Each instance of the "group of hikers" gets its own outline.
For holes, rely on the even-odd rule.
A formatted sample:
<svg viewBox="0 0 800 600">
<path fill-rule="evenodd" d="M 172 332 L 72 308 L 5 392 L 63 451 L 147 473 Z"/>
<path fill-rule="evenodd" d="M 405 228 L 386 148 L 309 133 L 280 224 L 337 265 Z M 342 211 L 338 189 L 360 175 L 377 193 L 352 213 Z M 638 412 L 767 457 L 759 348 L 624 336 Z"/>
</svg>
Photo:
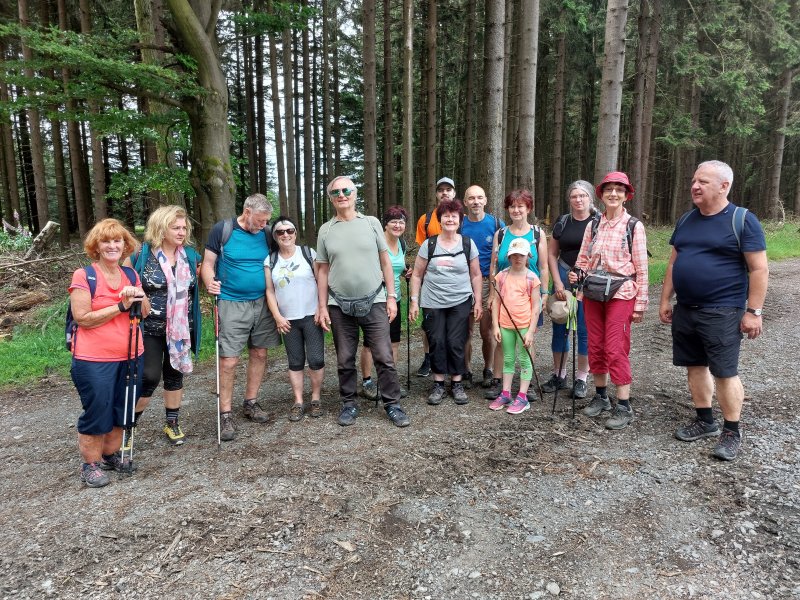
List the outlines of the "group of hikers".
<svg viewBox="0 0 800 600">
<path fill-rule="evenodd" d="M 415 229 L 418 252 L 412 267 L 406 263 L 407 212 L 401 205 L 387 208 L 381 221 L 356 210 L 357 188 L 350 177 L 337 176 L 326 187 L 335 215 L 320 227 L 316 249 L 297 243 L 297 224 L 282 214 L 271 223 L 272 205 L 261 193 L 246 198 L 241 216 L 214 224 L 201 257 L 189 244 L 192 224 L 182 206 L 162 206 L 149 216 L 142 246 L 117 219 L 102 219 L 87 235 L 84 246 L 92 265 L 75 270 L 69 289 L 74 332 L 71 337 L 72 377 L 84 408 L 77 423 L 82 483 L 99 488 L 111 482 L 106 471 L 133 472 L 133 441 L 136 424 L 162 378 L 165 413 L 163 432 L 174 446 L 186 441 L 179 419 L 185 376 L 200 345 L 200 280 L 214 300 L 220 442 L 236 439 L 233 399 L 236 366 L 245 347 L 249 350 L 241 415 L 258 424 L 271 419 L 257 400 L 267 364 L 267 349 L 284 343 L 293 398 L 288 417 L 290 421 L 321 417 L 325 332 L 333 332 L 341 405 L 337 424 L 352 426 L 359 415 L 357 353 L 362 334 L 360 395 L 382 401 L 388 419 L 399 428 L 411 423 L 400 402 L 406 395 L 396 368 L 401 332 L 399 309 L 402 278 L 408 280 L 408 319 L 413 324 L 421 312 L 425 357 L 416 375 L 433 379 L 427 404 L 438 405 L 450 394 L 457 405 L 469 403 L 468 388 L 472 386 L 472 329 L 478 322 L 483 360 L 482 382 L 489 409 L 515 415 L 526 411 L 537 393 L 568 389 L 574 399 L 588 397 L 588 373 L 593 373 L 594 394 L 582 412 L 589 417 L 605 416 L 604 427 L 616 431 L 632 424 L 630 344 L 632 324 L 641 322 L 649 303 L 646 228 L 625 209 L 635 193 L 626 173 L 610 172 L 596 186 L 579 179 L 566 188 L 569 211 L 555 220 L 550 238 L 531 219 L 534 202 L 529 190 L 514 190 L 504 198 L 509 224 L 487 212 L 485 190 L 474 184 L 457 200 L 454 180 L 444 176 L 436 183 L 437 209 L 420 217 Z M 672 325 L 674 365 L 687 367 L 689 389 L 696 409 L 695 419 L 674 433 L 683 442 L 718 436 L 712 455 L 733 461 L 743 444 L 739 423 L 744 393 L 738 374 L 740 340 L 759 336 L 768 276 L 765 236 L 754 214 L 727 201 L 734 175 L 726 163 L 709 161 L 699 164 L 690 186 L 694 208 L 679 219 L 670 240 L 672 249 L 659 306 L 659 319 Z M 541 329 L 545 311 L 552 315 L 552 375 L 541 385 L 532 385 L 534 334 Z M 573 381 L 566 376 L 570 331 L 573 335 Z M 712 414 L 712 397 L 715 392 L 724 419 L 721 428 Z M 304 400 L 304 372 L 307 367 L 312 393 Z M 518 362 L 518 388 L 511 393 Z M 609 381 L 615 385 L 614 404 L 609 393 Z"/>
</svg>

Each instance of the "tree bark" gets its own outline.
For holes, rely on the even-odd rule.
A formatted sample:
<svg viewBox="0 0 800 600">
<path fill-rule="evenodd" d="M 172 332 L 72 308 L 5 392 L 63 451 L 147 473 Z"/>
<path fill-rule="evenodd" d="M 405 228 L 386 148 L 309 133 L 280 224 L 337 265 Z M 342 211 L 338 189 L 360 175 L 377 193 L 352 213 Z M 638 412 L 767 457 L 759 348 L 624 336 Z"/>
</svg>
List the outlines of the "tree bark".
<svg viewBox="0 0 800 600">
<path fill-rule="evenodd" d="M 519 187 L 534 190 L 534 161 L 536 100 L 536 84 L 538 44 L 539 14 L 539 0 L 522 0 L 521 13 L 518 22 L 521 28 L 519 66 L 519 120 L 517 166 L 517 179 Z"/>
<path fill-rule="evenodd" d="M 273 123 L 276 153 L 276 168 L 278 179 L 278 191 L 279 207 L 281 215 L 288 215 L 288 207 L 286 173 L 286 165 L 284 153 L 284 145 L 282 127 L 279 74 L 278 69 L 278 55 L 277 46 L 274 34 L 269 34 L 269 53 Z M 272 3 L 268 2 L 268 10 L 272 10 Z"/>
<path fill-rule="evenodd" d="M 767 200 L 768 209 L 767 213 L 770 219 L 780 221 L 785 220 L 785 212 L 780 193 L 780 184 L 782 171 L 785 142 L 785 128 L 787 124 L 792 83 L 795 72 L 795 68 L 785 68 L 777 86 L 775 99 L 776 107 L 776 117 L 773 127 L 771 146 L 772 164 L 770 171 Z"/>
<path fill-rule="evenodd" d="M 475 105 L 475 74 L 476 0 L 467 0 L 466 25 L 466 35 L 467 45 L 465 61 L 466 67 L 465 99 L 464 106 L 464 129 L 462 141 L 462 166 L 461 183 L 466 186 L 471 185 L 472 179 L 474 125 Z"/>
<path fill-rule="evenodd" d="M 266 117 L 264 79 L 264 35 L 260 33 L 254 37 L 255 87 L 257 148 L 257 163 L 253 168 L 257 168 L 259 187 L 259 191 L 266 194 L 268 190 L 268 182 L 266 140 L 267 136 L 266 127 Z M 255 0 L 255 11 L 262 12 L 262 0 Z"/>
<path fill-rule="evenodd" d="M 256 127 L 256 119 L 255 112 L 256 108 L 254 82 L 254 74 L 253 47 L 246 24 L 241 32 L 242 38 L 242 81 L 244 89 L 244 99 L 239 98 L 239 113 L 244 116 L 246 154 L 248 167 L 248 195 L 254 193 L 260 193 L 262 190 L 259 179 L 258 162 L 258 133 Z"/>
<path fill-rule="evenodd" d="M 392 25 L 391 4 L 390 0 L 383 0 L 383 28 L 384 32 L 383 63 L 383 178 L 383 192 L 382 197 L 384 209 L 397 203 L 396 196 L 394 145 L 393 106 L 393 96 Z"/>
<path fill-rule="evenodd" d="M 307 243 L 311 244 L 315 242 L 314 214 L 314 188 L 315 174 L 313 162 L 312 113 L 312 86 L 311 81 L 309 28 L 305 28 L 302 32 L 302 43 L 303 65 L 302 73 L 303 85 L 303 121 L 304 191 L 305 206 L 304 211 L 304 238 Z M 303 0 L 303 6 L 308 7 L 308 0 Z"/>
<path fill-rule="evenodd" d="M 425 90 L 426 106 L 426 145 L 425 157 L 426 161 L 425 196 L 428 200 L 427 205 L 428 210 L 435 208 L 435 196 L 430 192 L 435 189 L 438 178 L 436 160 L 436 150 L 437 146 L 436 131 L 437 115 L 436 111 L 437 87 L 437 31 L 438 23 L 437 0 L 429 0 L 427 4 L 428 8 L 426 27 L 425 47 L 427 56 L 426 69 L 426 86 Z"/>
<path fill-rule="evenodd" d="M 363 0 L 363 82 L 364 104 L 364 175 L 363 198 L 367 214 L 373 215 L 377 214 L 377 152 L 376 129 L 376 61 L 375 47 L 376 43 L 376 9 L 375 0 Z"/>
<path fill-rule="evenodd" d="M 502 114 L 503 98 L 504 50 L 505 26 L 505 0 L 486 0 L 484 70 L 484 92 L 483 129 L 485 136 L 486 157 L 482 179 L 486 182 L 485 191 L 491 205 L 490 210 L 495 214 L 501 214 L 504 195 L 502 163 L 503 145 L 503 118 Z"/>
<path fill-rule="evenodd" d="M 618 162 L 622 95 L 625 59 L 625 29 L 628 7 L 628 0 L 609 0 L 608 4 L 605 31 L 604 62 L 598 121 L 598 128 L 594 175 L 595 181 L 600 181 L 607 173 L 618 169 Z"/>
<path fill-rule="evenodd" d="M 323 185 L 326 186 L 331 179 L 331 170 L 333 166 L 333 157 L 331 143 L 332 128 L 331 123 L 331 73 L 330 64 L 331 52 L 329 31 L 330 11 L 330 5 L 329 0 L 322 0 L 322 43 L 323 47 L 322 52 L 323 56 L 322 63 L 322 113 L 323 127 L 322 140 L 324 160 L 324 168 Z M 323 196 L 320 203 L 324 222 L 328 209 L 327 198 Z"/>
<path fill-rule="evenodd" d="M 566 62 L 566 32 L 565 13 L 562 9 L 559 19 L 561 30 L 559 34 L 557 50 L 553 115 L 553 133 L 550 184 L 549 212 L 547 216 L 549 223 L 553 223 L 556 218 L 561 214 L 563 181 L 562 170 L 563 158 L 562 154 L 563 142 L 563 129 L 566 80 L 565 82 Z"/>
<path fill-rule="evenodd" d="M 20 195 L 20 189 L 15 157 L 14 145 L 11 120 L 1 120 L 0 125 L 0 143 L 3 149 L 4 170 L 6 174 L 6 186 L 8 196 L 9 212 L 7 220 L 11 222 L 13 218 L 13 213 L 21 214 Z M 4 80 L 0 77 L 0 103 L 5 104 L 9 102 L 8 86 Z M 6 44 L 4 40 L 0 40 L 0 62 L 5 60 Z"/>
<path fill-rule="evenodd" d="M 282 38 L 284 90 L 283 94 L 284 102 L 284 121 L 286 148 L 287 186 L 287 194 L 288 214 L 296 223 L 298 219 L 297 208 L 297 184 L 295 166 L 294 102 L 293 80 L 293 68 L 291 32 L 287 29 L 283 31 Z"/>
<path fill-rule="evenodd" d="M 403 203 L 410 216 L 410 224 L 415 224 L 417 219 L 415 205 L 413 167 L 413 132 L 414 128 L 413 101 L 413 23 L 413 0 L 403 0 L 403 60 L 402 97 L 403 109 L 402 142 L 402 197 Z"/>
</svg>

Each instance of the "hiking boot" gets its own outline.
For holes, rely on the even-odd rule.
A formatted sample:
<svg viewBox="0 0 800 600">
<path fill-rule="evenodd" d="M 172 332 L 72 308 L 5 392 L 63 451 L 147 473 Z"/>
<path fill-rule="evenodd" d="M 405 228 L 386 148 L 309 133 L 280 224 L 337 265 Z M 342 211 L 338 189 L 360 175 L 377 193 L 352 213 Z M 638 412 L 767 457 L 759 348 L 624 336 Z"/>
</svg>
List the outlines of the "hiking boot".
<svg viewBox="0 0 800 600">
<path fill-rule="evenodd" d="M 185 434 L 183 433 L 178 421 L 167 421 L 164 426 L 163 431 L 173 445 L 182 445 L 185 441 Z"/>
<path fill-rule="evenodd" d="M 586 398 L 587 394 L 587 382 L 584 380 L 576 379 L 573 386 L 572 393 L 572 397 L 578 399 L 582 399 Z"/>
<path fill-rule="evenodd" d="M 289 421 L 293 422 L 297 422 L 302 420 L 304 412 L 304 406 L 301 404 L 294 404 L 290 410 L 289 417 Z"/>
<path fill-rule="evenodd" d="M 430 376 L 431 372 L 431 368 L 430 355 L 426 354 L 422 363 L 417 372 L 417 377 L 426 377 Z"/>
<path fill-rule="evenodd" d="M 269 420 L 269 416 L 267 412 L 263 410 L 259 403 L 255 401 L 245 401 L 243 404 L 243 415 L 247 418 L 256 423 L 267 423 Z"/>
<path fill-rule="evenodd" d="M 341 411 L 337 420 L 337 423 L 342 426 L 349 426 L 354 424 L 358 415 L 358 408 L 355 406 L 344 406 Z"/>
<path fill-rule="evenodd" d="M 582 411 L 583 414 L 590 417 L 594 417 L 599 416 L 602 412 L 611 410 L 612 406 L 610 401 L 607 396 L 600 396 L 599 394 L 595 394 L 590 403 Z"/>
<path fill-rule="evenodd" d="M 465 389 L 471 389 L 473 382 L 473 372 L 469 371 L 462 376 L 462 384 Z"/>
<path fill-rule="evenodd" d="M 401 407 L 397 404 L 388 405 L 385 410 L 388 417 L 393 423 L 396 426 L 401 428 L 410 425 L 410 420 Z"/>
<path fill-rule="evenodd" d="M 632 407 L 626 407 L 619 403 L 617 403 L 610 418 L 606 420 L 605 425 L 606 428 L 612 430 L 618 430 L 623 429 L 633 422 L 634 418 L 634 415 Z"/>
<path fill-rule="evenodd" d="M 493 402 L 489 404 L 489 409 L 495 411 L 501 410 L 507 407 L 512 401 L 511 397 L 505 395 L 502 393 L 497 396 Z"/>
<path fill-rule="evenodd" d="M 80 472 L 80 478 L 81 482 L 88 487 L 97 488 L 110 484 L 110 478 L 101 469 L 99 463 L 94 462 L 92 463 L 83 463 Z"/>
<path fill-rule="evenodd" d="M 542 392 L 547 393 L 551 393 L 558 389 L 566 389 L 568 386 L 566 379 L 566 377 L 562 378 L 557 376 L 556 374 L 552 374 L 549 380 L 542 384 L 541 388 Z"/>
<path fill-rule="evenodd" d="M 443 382 L 435 382 L 431 392 L 428 397 L 427 402 L 430 405 L 439 405 L 442 401 L 445 395 L 446 391 Z"/>
<path fill-rule="evenodd" d="M 482 379 L 481 386 L 484 388 L 488 388 L 492 385 L 493 375 L 492 370 L 488 368 L 484 368 L 482 374 Z"/>
<path fill-rule="evenodd" d="M 492 378 L 490 388 L 485 392 L 484 397 L 487 399 L 494 399 L 501 394 L 502 390 L 502 383 L 501 379 L 497 378 Z"/>
<path fill-rule="evenodd" d="M 236 431 L 232 415 L 229 411 L 228 413 L 220 414 L 220 441 L 231 441 L 235 439 Z"/>
<path fill-rule="evenodd" d="M 469 401 L 467 394 L 465 390 L 462 382 L 454 382 L 451 388 L 451 392 L 456 405 L 463 405 L 468 403 Z"/>
<path fill-rule="evenodd" d="M 114 471 L 122 473 L 134 473 L 137 469 L 136 465 L 131 461 L 130 457 L 123 459 L 119 452 L 111 455 L 103 455 L 99 465 L 100 468 L 105 471 Z"/>
<path fill-rule="evenodd" d="M 715 421 L 711 423 L 707 423 L 698 418 L 691 423 L 680 427 L 675 432 L 675 437 L 682 441 L 691 442 L 702 438 L 718 436 L 720 433 L 719 425 Z"/>
<path fill-rule="evenodd" d="M 378 395 L 377 382 L 372 379 L 362 381 L 362 391 L 361 389 L 362 396 L 370 400 L 376 400 Z"/>
<path fill-rule="evenodd" d="M 123 438 L 120 450 L 123 452 L 130 452 L 132 448 L 134 432 L 133 428 L 128 427 L 124 429 L 123 434 Z"/>
<path fill-rule="evenodd" d="M 721 460 L 730 461 L 735 459 L 742 445 L 742 440 L 741 435 L 733 431 L 723 428 L 718 442 L 712 453 L 713 456 Z"/>
<path fill-rule="evenodd" d="M 539 397 L 534 387 L 530 386 L 527 391 L 526 394 L 526 398 L 529 403 L 535 402 L 535 401 L 539 400 Z"/>
<path fill-rule="evenodd" d="M 530 405 L 525 396 L 517 395 L 516 397 L 506 410 L 507 414 L 519 414 L 529 409 Z"/>
<path fill-rule="evenodd" d="M 309 416 L 313 418 L 318 418 L 322 416 L 323 412 L 321 406 L 321 400 L 311 400 L 310 407 Z"/>
</svg>

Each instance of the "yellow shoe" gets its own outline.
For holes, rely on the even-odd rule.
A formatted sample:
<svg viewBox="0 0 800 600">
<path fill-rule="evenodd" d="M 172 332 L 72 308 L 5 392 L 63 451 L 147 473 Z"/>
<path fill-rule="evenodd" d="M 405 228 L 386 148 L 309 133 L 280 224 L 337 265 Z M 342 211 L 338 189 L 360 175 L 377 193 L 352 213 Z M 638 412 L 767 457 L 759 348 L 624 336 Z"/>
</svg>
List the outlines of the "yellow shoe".
<svg viewBox="0 0 800 600">
<path fill-rule="evenodd" d="M 178 422 L 176 421 L 173 422 L 167 421 L 164 426 L 163 431 L 173 445 L 182 445 L 185 440 L 185 435 L 182 431 Z"/>
<path fill-rule="evenodd" d="M 132 448 L 133 442 L 133 428 L 125 428 L 124 430 L 122 443 L 121 448 L 122 453 L 130 452 Z"/>
</svg>

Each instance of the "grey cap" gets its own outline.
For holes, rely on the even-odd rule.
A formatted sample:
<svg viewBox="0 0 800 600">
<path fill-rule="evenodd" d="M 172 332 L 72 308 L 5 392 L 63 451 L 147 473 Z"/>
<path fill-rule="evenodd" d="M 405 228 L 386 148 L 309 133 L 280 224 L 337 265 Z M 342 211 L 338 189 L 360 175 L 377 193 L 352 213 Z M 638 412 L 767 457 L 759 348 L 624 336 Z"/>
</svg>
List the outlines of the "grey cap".
<svg viewBox="0 0 800 600">
<path fill-rule="evenodd" d="M 447 177 L 442 177 L 437 181 L 436 186 L 437 190 L 441 184 L 446 184 L 450 185 L 454 190 L 455 188 L 455 184 L 453 180 L 451 178 Z"/>
</svg>

